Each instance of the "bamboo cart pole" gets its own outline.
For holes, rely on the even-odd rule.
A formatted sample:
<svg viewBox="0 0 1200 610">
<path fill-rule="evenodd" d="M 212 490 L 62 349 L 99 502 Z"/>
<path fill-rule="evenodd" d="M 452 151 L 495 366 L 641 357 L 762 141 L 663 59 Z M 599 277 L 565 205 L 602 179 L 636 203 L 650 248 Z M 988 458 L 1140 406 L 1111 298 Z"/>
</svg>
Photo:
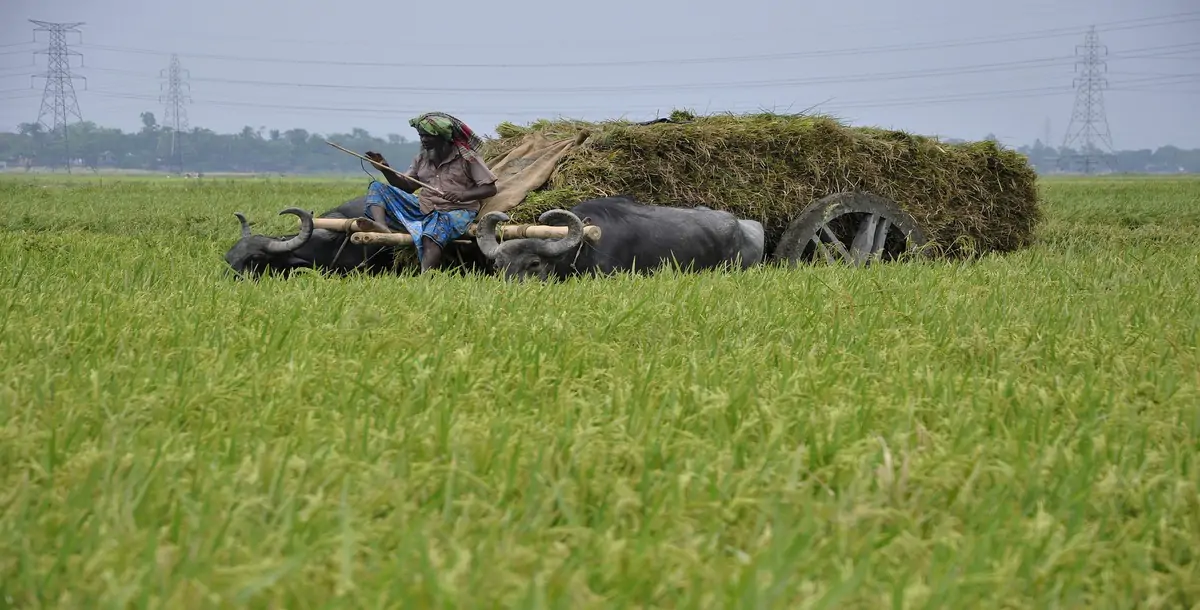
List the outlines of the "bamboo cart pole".
<svg viewBox="0 0 1200 610">
<path fill-rule="evenodd" d="M 351 243 L 358 245 L 406 246 L 412 246 L 414 241 L 411 235 L 406 233 L 388 233 L 366 232 L 356 232 L 351 235 Z M 457 239 L 452 242 L 462 245 L 469 245 L 475 243 L 469 240 Z"/>
<path fill-rule="evenodd" d="M 350 219 L 338 218 L 313 218 L 313 225 L 314 229 L 321 229 L 339 232 L 349 233 L 362 232 L 377 232 L 379 225 L 372 220 L 364 217 Z"/>
<path fill-rule="evenodd" d="M 365 218 L 344 219 L 340 218 L 313 218 L 314 228 L 346 233 L 361 234 L 370 234 L 372 237 L 352 238 L 352 243 L 392 243 L 403 244 L 407 237 L 407 233 L 386 233 L 378 231 L 378 224 Z M 532 238 L 554 239 L 566 237 L 569 228 L 562 226 L 527 224 L 500 225 L 498 232 L 501 240 Z M 584 226 L 584 239 L 590 243 L 597 243 L 602 235 L 600 227 L 593 225 Z M 477 237 L 478 224 L 474 223 L 468 226 L 467 235 Z M 398 237 L 386 237 L 390 235 Z"/>
<path fill-rule="evenodd" d="M 501 239 L 546 238 L 552 239 L 566 237 L 568 233 L 568 227 L 540 225 L 510 225 L 501 227 Z M 404 233 L 384 233 L 363 231 L 354 233 L 351 237 L 351 242 L 355 244 L 400 245 L 411 245 L 413 241 L 411 235 Z M 601 235 L 601 230 L 599 226 L 589 225 L 584 228 L 584 241 L 594 244 L 599 242 Z M 475 236 L 474 224 L 468 233 Z"/>
<path fill-rule="evenodd" d="M 339 232 L 354 232 L 357 230 L 356 225 L 356 219 L 326 218 L 313 218 L 313 223 L 314 229 L 321 229 Z"/>
</svg>

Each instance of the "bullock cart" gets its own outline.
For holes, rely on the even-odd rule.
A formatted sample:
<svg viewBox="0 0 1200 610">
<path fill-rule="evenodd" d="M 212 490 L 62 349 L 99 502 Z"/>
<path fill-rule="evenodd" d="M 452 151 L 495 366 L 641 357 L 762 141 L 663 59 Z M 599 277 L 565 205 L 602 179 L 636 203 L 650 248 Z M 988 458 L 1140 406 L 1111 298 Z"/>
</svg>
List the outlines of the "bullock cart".
<svg viewBox="0 0 1200 610">
<path fill-rule="evenodd" d="M 539 121 L 527 126 L 500 124 L 497 138 L 486 143 L 485 158 L 500 178 L 498 195 L 483 203 L 480 220 L 489 212 L 502 212 L 512 219 L 498 230 L 498 239 L 553 239 L 566 235 L 567 227 L 539 224 L 536 219 L 549 210 L 567 209 L 586 200 L 625 194 L 650 205 L 716 209 L 763 225 L 763 262 L 867 265 L 870 261 L 889 261 L 911 256 L 954 257 L 1015 251 L 1032 243 L 1033 228 L 1041 218 L 1035 171 L 1023 156 L 992 141 L 952 142 L 891 130 L 847 126 L 829 117 L 771 114 L 696 116 L 679 110 L 668 118 L 647 122 Z M 351 243 L 410 245 L 408 235 L 371 231 L 369 222 L 318 221 L 320 227 L 351 232 Z M 603 241 L 604 226 L 589 226 L 585 238 L 593 244 Z M 461 244 L 475 244 L 477 236 L 475 226 Z"/>
</svg>

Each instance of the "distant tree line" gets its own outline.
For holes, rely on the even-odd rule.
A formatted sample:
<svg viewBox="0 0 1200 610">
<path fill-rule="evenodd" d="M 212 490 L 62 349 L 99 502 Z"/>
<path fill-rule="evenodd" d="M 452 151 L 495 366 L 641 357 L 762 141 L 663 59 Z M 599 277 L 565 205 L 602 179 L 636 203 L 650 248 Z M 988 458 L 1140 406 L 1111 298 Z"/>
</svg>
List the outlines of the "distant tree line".
<svg viewBox="0 0 1200 610">
<path fill-rule="evenodd" d="M 19 124 L 18 133 L 0 133 L 0 160 L 12 167 L 64 167 L 68 149 L 74 169 L 108 169 L 198 172 L 307 173 L 340 173 L 358 170 L 359 160 L 326 144 L 326 139 L 360 154 L 370 150 L 382 153 L 391 164 L 405 168 L 419 149 L 419 142 L 394 133 L 381 138 L 357 128 L 348 133 L 317 134 L 301 129 L 261 131 L 248 126 L 237 133 L 220 134 L 208 129 L 196 128 L 178 133 L 159 124 L 153 112 L 143 112 L 141 116 L 142 128 L 135 132 L 101 127 L 91 122 L 81 122 L 69 125 L 65 142 L 61 132 L 51 133 L 38 123 Z M 360 161 L 370 170 L 370 163 Z"/>
<path fill-rule="evenodd" d="M 1120 150 L 1095 160 L 1095 172 L 1138 173 L 1200 173 L 1200 149 L 1184 149 L 1168 145 L 1156 149 Z M 1083 156 L 1080 151 L 1070 149 L 1047 146 L 1038 140 L 1031 146 L 1016 147 L 1016 151 L 1027 156 L 1030 163 L 1040 175 L 1062 172 L 1077 173 L 1083 171 Z"/>
<path fill-rule="evenodd" d="M 1168 145 L 1156 149 L 1120 150 L 1110 153 L 1095 149 L 1089 150 L 1099 156 L 1093 157 L 1094 166 L 1092 172 L 1100 173 L 1200 173 L 1200 149 L 1185 149 Z M 1015 147 L 1015 151 L 1026 156 L 1037 172 L 1043 175 L 1059 173 L 1083 173 L 1085 153 L 1088 149 L 1078 150 L 1070 148 L 1047 146 L 1039 138 L 1034 144 Z M 984 139 L 996 141 L 996 137 L 989 133 Z M 951 144 L 962 140 L 948 139 Z"/>
<path fill-rule="evenodd" d="M 172 172 L 231 172 L 307 174 L 358 171 L 358 160 L 327 145 L 326 139 L 359 153 L 372 150 L 382 153 L 393 164 L 406 167 L 420 145 L 396 133 L 380 138 L 358 127 L 345 134 L 318 134 L 299 129 L 261 131 L 248 126 L 237 133 L 219 134 L 209 129 L 197 128 L 178 133 L 158 123 L 153 112 L 142 112 L 140 131 L 126 133 L 119 129 L 100 127 L 90 121 L 69 125 L 65 142 L 62 133 L 50 133 L 37 123 L 21 123 L 17 133 L 0 133 L 0 161 L 11 167 L 64 167 L 68 149 L 73 167 L 84 169 L 115 169 Z M 1155 149 L 1123 150 L 1107 156 L 1094 169 L 1098 172 L 1141 173 L 1200 173 L 1200 149 L 1182 149 L 1172 145 Z M 1033 145 L 1016 147 L 1041 174 L 1082 171 L 1080 151 L 1048 146 L 1037 140 Z M 995 139 L 990 133 L 985 139 Z"/>
</svg>

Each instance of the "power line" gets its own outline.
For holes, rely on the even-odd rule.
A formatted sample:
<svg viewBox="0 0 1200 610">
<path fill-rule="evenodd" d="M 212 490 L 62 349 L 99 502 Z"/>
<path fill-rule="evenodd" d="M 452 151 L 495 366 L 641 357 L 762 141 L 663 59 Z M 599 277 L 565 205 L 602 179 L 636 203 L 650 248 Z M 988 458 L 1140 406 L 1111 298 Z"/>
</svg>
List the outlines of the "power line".
<svg viewBox="0 0 1200 610">
<path fill-rule="evenodd" d="M 1175 59 L 1196 60 L 1195 53 L 1200 53 L 1200 42 L 1178 44 L 1127 50 L 1107 57 L 1108 61 L 1119 61 L 1149 59 Z"/>
<path fill-rule="evenodd" d="M 1200 58 L 1200 55 L 1195 55 L 1200 49 L 1195 50 L 1182 51 L 1171 53 L 1144 54 L 1134 55 L 1128 55 L 1114 58 L 1118 60 L 1133 60 L 1156 59 L 1184 60 L 1193 62 Z"/>
<path fill-rule="evenodd" d="M 1127 50 L 1124 52 L 1139 52 L 1162 51 L 1170 53 L 1187 52 L 1192 52 L 1200 49 L 1200 41 L 1195 42 L 1181 43 L 1167 45 L 1163 45 L 1151 47 L 1145 47 L 1138 49 L 1133 49 Z M 1109 56 L 1110 59 L 1115 58 L 1123 58 L 1123 53 Z"/>
<path fill-rule="evenodd" d="M 197 53 L 179 53 L 183 57 L 224 61 L 276 63 L 306 65 L 328 65 L 384 68 L 495 68 L 518 69 L 606 67 L 620 67 L 642 65 L 671 65 L 748 62 L 823 57 L 929 50 L 1033 40 L 1080 34 L 1082 29 L 1075 27 L 1043 30 L 1017 34 L 925 43 L 910 43 L 794 52 L 687 58 L 562 62 L 510 63 L 446 63 L 361 61 L 259 57 Z M 1176 14 L 1112 22 L 1106 32 L 1170 25 L 1200 21 L 1200 10 Z M 105 45 L 84 45 L 89 49 L 135 54 L 166 55 L 171 53 L 150 49 Z"/>
<path fill-rule="evenodd" d="M 996 89 L 963 93 L 931 94 L 909 97 L 875 97 L 865 100 L 854 100 L 833 104 L 836 109 L 860 109 L 919 105 L 923 106 L 1006 99 L 1059 96 L 1072 93 L 1077 89 L 1070 84 L 1016 89 Z M 193 102 L 201 106 L 242 107 L 288 111 L 323 113 L 352 113 L 367 116 L 391 117 L 398 113 L 422 113 L 422 108 L 300 105 L 213 99 L 200 99 Z M 540 109 L 524 108 L 515 110 L 493 107 L 483 108 L 456 108 L 456 112 L 485 114 L 497 116 L 521 116 L 584 112 L 610 112 L 612 107 Z M 1200 73 L 1125 79 L 1117 82 L 1122 86 L 1182 84 L 1191 79 L 1200 79 Z M 153 100 L 158 99 L 147 95 L 105 90 L 91 90 L 92 94 L 107 98 L 137 100 Z M 640 106 L 635 109 L 654 109 L 658 106 Z M 624 106 L 625 111 L 635 110 L 634 107 Z M 674 104 L 681 108 L 690 104 Z"/>
<path fill-rule="evenodd" d="M 828 57 L 923 50 L 932 50 L 1001 42 L 1012 42 L 1047 37 L 1043 36 L 1024 36 L 1004 39 L 950 43 L 924 43 L 796 52 L 681 58 L 565 62 L 515 63 L 422 63 L 280 58 L 192 53 L 179 54 L 187 58 L 246 63 L 251 62 L 302 65 L 326 65 L 348 67 L 390 68 L 456 68 L 519 69 L 610 67 L 623 67 L 653 65 L 684 65 L 751 62 Z M 156 50 L 93 44 L 85 45 L 87 49 L 133 54 L 143 54 L 161 56 L 169 53 Z"/>
<path fill-rule="evenodd" d="M 1100 43 L 1094 28 L 1088 31 L 1083 46 L 1077 46 L 1076 51 L 1080 58 L 1077 64 L 1077 72 L 1083 73 L 1075 78 L 1076 98 L 1071 119 L 1064 137 L 1063 149 L 1071 150 L 1073 144 L 1083 143 L 1081 152 L 1066 158 L 1082 162 L 1085 174 L 1091 175 L 1102 158 L 1097 148 L 1097 140 L 1110 154 L 1113 150 L 1102 91 L 1109 84 L 1103 75 L 1107 67 L 1102 58 L 1107 55 L 1107 48 Z"/>
<path fill-rule="evenodd" d="M 187 70 L 182 69 L 177 55 L 172 55 L 171 61 L 164 74 L 159 72 L 166 80 L 164 84 L 167 90 L 164 96 L 160 96 L 160 101 L 164 103 L 166 108 L 164 119 L 171 128 L 171 157 L 178 173 L 182 174 L 183 170 L 182 153 L 182 145 L 177 140 L 187 128 L 187 116 L 184 104 L 190 102 L 190 86 L 184 79 L 190 76 Z"/>
<path fill-rule="evenodd" d="M 32 76 L 29 72 L 32 69 L 36 68 L 36 64 L 31 56 L 29 64 L 20 66 L 10 66 L 0 68 L 0 78 L 9 78 L 15 76 Z"/>
<path fill-rule="evenodd" d="M 847 109 L 939 104 L 1070 94 L 1072 90 L 1071 86 L 1061 85 L 1049 87 L 995 90 L 958 94 L 927 95 L 902 98 L 873 98 L 869 100 L 848 101 L 835 107 Z M 323 113 L 340 112 L 364 115 L 393 116 L 397 113 L 422 113 L 422 108 L 402 108 L 290 105 L 224 100 L 202 100 L 195 100 L 197 105 L 214 106 L 245 107 L 278 110 L 319 112 Z M 493 107 L 489 108 L 456 108 L 455 112 L 513 116 L 525 116 L 533 114 L 555 114 L 564 112 L 610 112 L 612 107 L 540 109 L 507 110 Z M 94 89 L 92 93 L 106 98 L 140 100 L 152 100 L 149 96 Z M 633 109 L 625 106 L 626 111 Z"/>
<path fill-rule="evenodd" d="M 36 97 L 38 92 L 34 89 L 26 88 L 14 88 L 12 89 L 8 89 L 0 90 L 0 94 L 17 93 L 21 94 L 8 99 L 14 99 L 20 97 Z"/>
<path fill-rule="evenodd" d="M 85 24 L 81 22 L 71 23 L 56 23 L 34 20 L 28 20 L 38 26 L 33 32 L 44 31 L 50 33 L 50 42 L 45 52 L 48 56 L 48 70 L 40 77 L 47 79 L 38 116 L 37 123 L 48 126 L 43 119 L 46 114 L 52 114 L 54 123 L 51 132 L 58 132 L 61 128 L 67 172 L 70 173 L 70 153 L 67 121 L 69 115 L 74 115 L 80 122 L 82 119 L 73 84 L 73 78 L 82 78 L 86 81 L 86 77 L 75 77 L 71 75 L 69 57 L 83 55 L 68 48 L 65 35 L 70 32 L 82 34 L 77 28 Z"/>
<path fill-rule="evenodd" d="M 606 93 L 623 94 L 663 90 L 777 87 L 888 81 L 1026 70 L 1036 70 L 1076 64 L 1077 55 L 1066 55 L 1013 61 L 905 71 L 749 81 L 694 83 L 673 83 L 552 87 L 525 86 L 503 87 L 449 87 L 341 84 L 337 83 L 272 81 L 237 79 L 214 77 L 196 77 L 191 80 L 216 83 L 274 88 L 304 88 L 337 90 L 390 91 L 415 94 L 458 93 L 476 94 L 480 93 L 499 94 L 506 93 L 521 94 L 536 93 L 555 94 Z M 155 78 L 143 72 L 101 67 L 90 65 L 87 70 L 129 75 L 140 78 Z M 1173 45 L 1127 49 L 1128 54 L 1199 45 L 1199 42 L 1186 45 Z"/>
<path fill-rule="evenodd" d="M 1140 93 L 1152 93 L 1157 96 L 1168 95 L 1200 95 L 1200 90 L 1193 89 L 1189 90 L 1156 89 L 1150 88 L 1110 88 L 1110 90 Z"/>
<path fill-rule="evenodd" d="M 449 87 L 381 85 L 356 85 L 325 83 L 289 82 L 198 77 L 191 80 L 217 83 L 268 87 L 387 91 L 411 93 L 443 93 L 476 94 L 514 93 L 518 94 L 539 93 L 561 93 L 565 94 L 588 93 L 628 93 L 698 89 L 735 89 L 871 82 L 928 78 L 1058 67 L 1072 65 L 1073 55 L 1024 60 L 894 72 L 882 72 L 848 75 L 744 81 L 697 83 L 674 83 L 549 87 Z M 89 70 L 129 74 L 145 78 L 149 76 L 139 72 L 89 66 Z"/>
</svg>

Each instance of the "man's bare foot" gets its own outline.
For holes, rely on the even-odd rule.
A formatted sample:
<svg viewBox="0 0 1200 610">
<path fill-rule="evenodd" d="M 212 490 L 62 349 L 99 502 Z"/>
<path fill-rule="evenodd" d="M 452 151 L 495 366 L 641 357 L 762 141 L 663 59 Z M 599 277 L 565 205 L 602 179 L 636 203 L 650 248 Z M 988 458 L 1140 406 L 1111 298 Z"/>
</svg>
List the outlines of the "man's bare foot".
<svg viewBox="0 0 1200 610">
<path fill-rule="evenodd" d="M 389 233 L 393 232 L 388 226 L 373 219 L 365 217 L 361 217 L 355 220 L 355 230 L 359 232 L 366 232 Z"/>
</svg>

